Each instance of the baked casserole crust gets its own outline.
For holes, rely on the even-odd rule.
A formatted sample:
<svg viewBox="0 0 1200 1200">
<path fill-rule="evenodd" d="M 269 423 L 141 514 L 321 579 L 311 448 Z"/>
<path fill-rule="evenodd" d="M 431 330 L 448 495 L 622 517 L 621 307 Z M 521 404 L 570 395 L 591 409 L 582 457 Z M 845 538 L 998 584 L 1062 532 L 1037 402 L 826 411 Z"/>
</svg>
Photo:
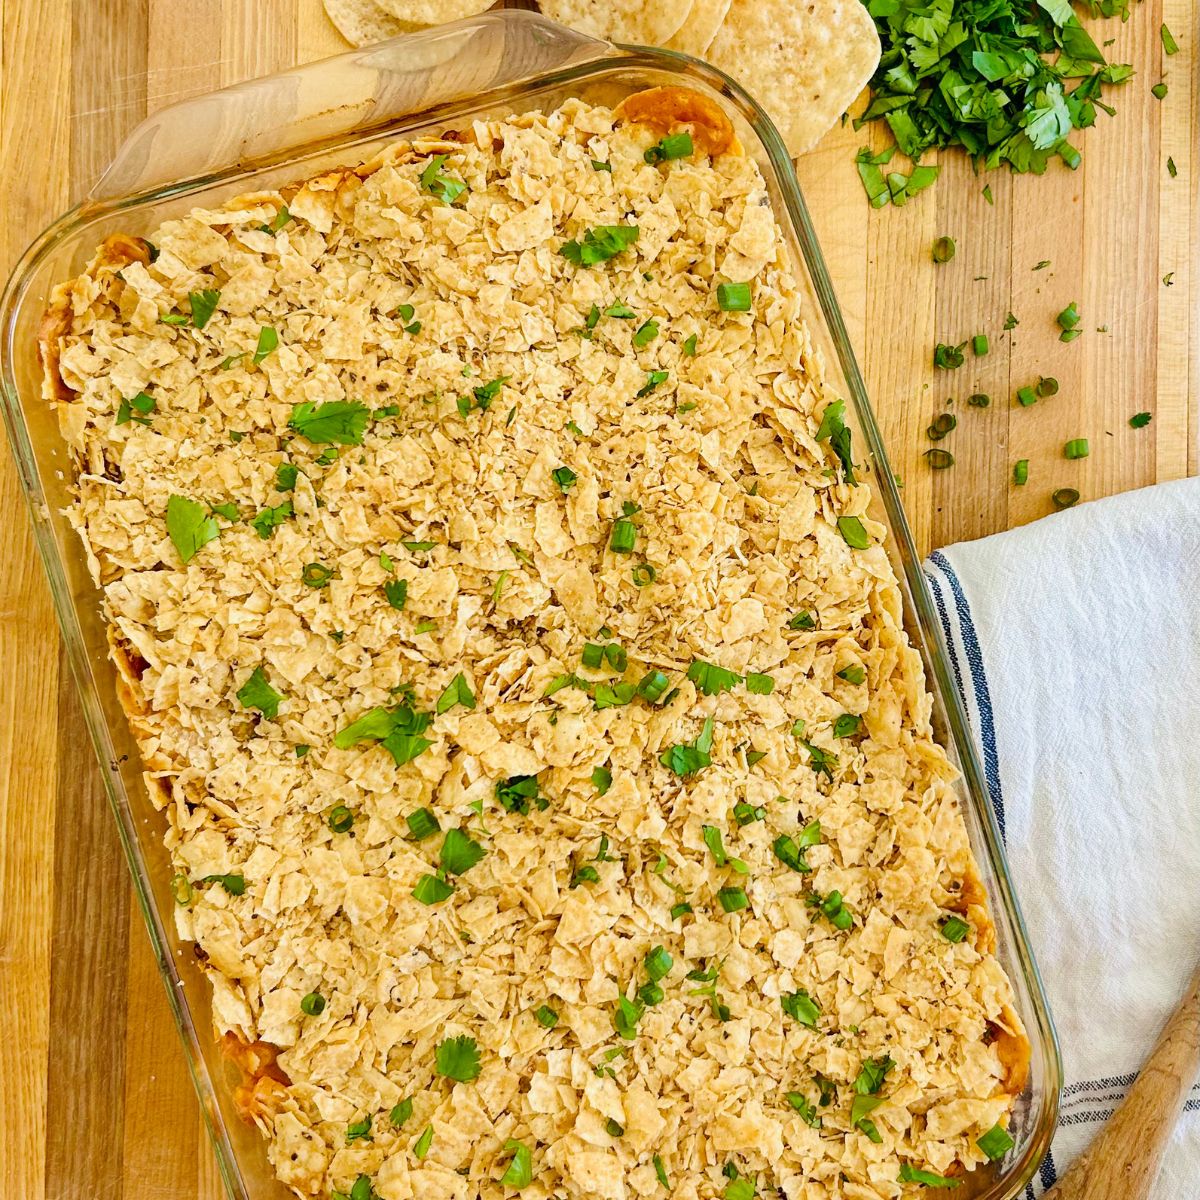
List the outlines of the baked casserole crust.
<svg viewBox="0 0 1200 1200">
<path fill-rule="evenodd" d="M 902 633 L 900 592 L 834 397 L 826 393 L 796 278 L 761 175 L 711 101 L 659 88 L 613 111 L 577 101 L 391 147 L 369 162 L 168 222 L 146 238 L 116 237 L 54 297 L 41 334 L 47 400 L 57 405 L 76 471 L 73 517 L 102 597 L 121 694 L 176 867 L 177 925 L 212 981 L 215 1030 L 243 1075 L 237 1104 L 263 1131 L 274 1172 L 300 1196 L 589 1198 L 748 1196 L 778 1188 L 791 1200 L 896 1197 L 921 1190 L 920 1171 L 961 1178 L 988 1161 L 977 1139 L 1006 1124 L 1029 1058 L 944 752 L 934 741 L 920 660 Z"/>
</svg>

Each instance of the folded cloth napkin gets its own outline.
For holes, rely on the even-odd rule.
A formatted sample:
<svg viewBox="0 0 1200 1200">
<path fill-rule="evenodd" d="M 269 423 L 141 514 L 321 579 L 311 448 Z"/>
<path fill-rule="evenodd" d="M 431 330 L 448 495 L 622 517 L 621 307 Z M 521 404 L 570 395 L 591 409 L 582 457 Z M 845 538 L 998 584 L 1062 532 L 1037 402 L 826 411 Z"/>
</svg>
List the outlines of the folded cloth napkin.
<svg viewBox="0 0 1200 1200">
<path fill-rule="evenodd" d="M 1200 478 L 1152 487 L 1087 504 L 1011 531 L 935 552 L 925 566 L 950 654 L 950 664 L 981 751 L 986 781 L 1060 1040 L 1066 1080 L 1056 1137 L 1029 1198 L 1043 1193 L 1090 1142 L 1129 1087 L 1200 958 Z M 1156 1200 L 1200 1199 L 1200 1086 L 1189 1095 L 1155 1189 Z"/>
</svg>

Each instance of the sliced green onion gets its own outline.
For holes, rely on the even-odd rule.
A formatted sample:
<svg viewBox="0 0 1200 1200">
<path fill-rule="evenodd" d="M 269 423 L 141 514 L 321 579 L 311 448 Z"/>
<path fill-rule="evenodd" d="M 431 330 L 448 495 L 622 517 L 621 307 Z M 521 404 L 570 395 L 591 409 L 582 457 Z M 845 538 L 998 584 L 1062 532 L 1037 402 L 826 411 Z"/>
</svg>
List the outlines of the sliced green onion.
<svg viewBox="0 0 1200 1200">
<path fill-rule="evenodd" d="M 607 767 L 599 766 L 593 769 L 590 779 L 597 792 L 597 794 L 601 796 L 605 795 L 610 788 L 612 783 L 612 773 Z"/>
<path fill-rule="evenodd" d="M 410 837 L 416 841 L 422 840 L 440 831 L 441 827 L 436 816 L 427 808 L 420 808 L 406 817 Z"/>
<path fill-rule="evenodd" d="M 560 466 L 551 472 L 552 477 L 560 489 L 562 493 L 566 494 L 574 485 L 577 481 L 577 475 L 572 469 L 566 466 Z"/>
<path fill-rule="evenodd" d="M 1044 398 L 1058 394 L 1059 386 L 1058 380 L 1054 377 L 1050 377 L 1040 376 L 1036 388 L 1037 395 Z"/>
<path fill-rule="evenodd" d="M 1075 438 L 1067 441 L 1064 447 L 1064 453 L 1066 458 L 1071 460 L 1084 458 L 1088 457 L 1090 451 L 1088 438 Z"/>
<path fill-rule="evenodd" d="M 1014 464 L 1013 475 L 1013 480 L 1016 485 L 1023 485 L 1027 483 L 1029 475 L 1029 459 L 1021 459 Z"/>
<path fill-rule="evenodd" d="M 789 629 L 796 630 L 812 630 L 816 628 L 816 621 L 807 610 L 801 610 L 792 616 L 787 623 Z"/>
<path fill-rule="evenodd" d="M 924 451 L 923 455 L 932 469 L 938 470 L 950 468 L 955 465 L 956 460 L 952 453 L 942 448 L 935 447 Z"/>
<path fill-rule="evenodd" d="M 678 902 L 670 909 L 670 915 L 672 920 L 677 920 L 683 915 L 694 912 L 692 905 L 686 902 Z"/>
<path fill-rule="evenodd" d="M 634 566 L 631 572 L 633 583 L 639 587 L 646 587 L 653 583 L 657 577 L 656 567 L 648 563 L 642 563 Z"/>
<path fill-rule="evenodd" d="M 335 573 L 334 569 L 317 562 L 313 562 L 305 565 L 302 571 L 301 578 L 303 583 L 310 588 L 319 589 L 328 585 Z"/>
<path fill-rule="evenodd" d="M 1015 1146 L 1015 1141 L 1003 1126 L 998 1123 L 977 1139 L 976 1146 L 992 1161 L 998 1161 Z"/>
<path fill-rule="evenodd" d="M 976 334 L 972 339 L 973 352 L 976 357 L 986 356 L 989 351 L 989 341 L 986 334 Z"/>
<path fill-rule="evenodd" d="M 615 553 L 627 554 L 632 552 L 635 546 L 637 530 L 636 525 L 628 519 L 620 518 L 614 522 L 610 539 L 610 549 Z"/>
<path fill-rule="evenodd" d="M 645 955 L 644 964 L 648 975 L 652 982 L 657 982 L 664 978 L 671 970 L 673 966 L 673 958 L 662 945 L 657 945 Z"/>
<path fill-rule="evenodd" d="M 1078 490 L 1071 488 L 1063 488 L 1055 491 L 1052 495 L 1052 501 L 1057 508 L 1061 510 L 1072 506 L 1078 502 L 1080 498 L 1080 494 Z"/>
<path fill-rule="evenodd" d="M 666 674 L 658 670 L 651 670 L 645 674 L 638 683 L 636 688 L 637 694 L 652 703 L 657 703 L 668 687 L 669 679 Z"/>
<path fill-rule="evenodd" d="M 944 412 L 938 415 L 927 429 L 927 436 L 932 440 L 940 440 L 957 427 L 957 419 L 953 413 Z"/>
<path fill-rule="evenodd" d="M 644 161 L 652 165 L 661 162 L 690 156 L 693 152 L 693 142 L 690 132 L 683 131 L 678 133 L 666 135 L 656 145 L 649 148 L 644 154 Z"/>
<path fill-rule="evenodd" d="M 309 1016 L 318 1016 L 324 1011 L 327 1002 L 319 992 L 310 992 L 301 999 L 300 1006 L 303 1013 Z"/>
<path fill-rule="evenodd" d="M 942 264 L 949 262 L 954 258 L 956 251 L 956 244 L 953 238 L 946 236 L 941 236 L 934 241 L 932 251 L 932 258 L 935 263 Z"/>
<path fill-rule="evenodd" d="M 1073 330 L 1079 323 L 1081 318 L 1077 308 L 1076 302 L 1072 301 L 1068 306 L 1057 315 L 1056 320 L 1061 329 L 1066 331 Z"/>
<path fill-rule="evenodd" d="M 1036 403 L 1037 397 L 1034 387 L 1028 386 L 1023 386 L 1017 390 L 1016 397 L 1019 404 L 1023 407 L 1029 407 Z"/>
<path fill-rule="evenodd" d="M 748 907 L 749 903 L 748 898 L 744 890 L 739 887 L 722 887 L 717 894 L 717 899 L 725 913 L 731 913 Z"/>
<path fill-rule="evenodd" d="M 862 717 L 856 714 L 844 713 L 836 718 L 833 727 L 834 737 L 843 738 L 849 737 L 858 732 L 862 724 Z"/>
<path fill-rule="evenodd" d="M 930 1187 L 950 1189 L 960 1186 L 962 1180 L 949 1178 L 926 1170 L 914 1167 L 908 1163 L 902 1163 L 898 1178 L 900 1182 L 906 1182 L 919 1183 Z"/>
<path fill-rule="evenodd" d="M 983 393 L 972 393 L 967 400 L 967 404 L 972 407 L 985 408 L 989 406 L 991 402 L 990 395 Z"/>
<path fill-rule="evenodd" d="M 935 368 L 946 369 L 956 369 L 962 366 L 964 361 L 963 348 L 965 342 L 956 346 L 937 342 L 933 355 L 933 364 Z"/>
<path fill-rule="evenodd" d="M 353 826 L 355 818 L 353 812 L 344 805 L 337 805 L 330 811 L 327 821 L 329 828 L 333 831 L 339 833 L 346 832 Z"/>
<path fill-rule="evenodd" d="M 547 1005 L 541 1005 L 533 1014 L 538 1023 L 545 1029 L 553 1029 L 557 1024 L 559 1020 L 559 1014 Z"/>
<path fill-rule="evenodd" d="M 952 943 L 962 943 L 970 929 L 970 925 L 957 916 L 948 916 L 939 926 L 939 931 L 946 940 Z"/>
<path fill-rule="evenodd" d="M 854 685 L 862 685 L 865 681 L 865 669 L 860 665 L 855 664 L 847 667 L 842 670 L 837 672 L 836 676 Z"/>
<path fill-rule="evenodd" d="M 663 1188 L 670 1189 L 670 1183 L 661 1158 L 658 1154 L 654 1154 L 652 1161 L 654 1166 L 656 1177 Z"/>
<path fill-rule="evenodd" d="M 729 312 L 744 311 L 749 311 L 751 307 L 751 289 L 749 283 L 724 282 L 717 285 L 717 302 L 720 310 Z"/>
</svg>

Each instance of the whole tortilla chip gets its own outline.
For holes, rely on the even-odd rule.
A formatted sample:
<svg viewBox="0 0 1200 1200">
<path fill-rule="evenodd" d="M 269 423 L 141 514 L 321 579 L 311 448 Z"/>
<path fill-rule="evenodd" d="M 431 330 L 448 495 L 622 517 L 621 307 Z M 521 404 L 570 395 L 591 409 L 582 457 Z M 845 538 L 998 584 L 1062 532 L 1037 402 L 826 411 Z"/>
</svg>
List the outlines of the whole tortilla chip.
<svg viewBox="0 0 1200 1200">
<path fill-rule="evenodd" d="M 394 17 L 417 26 L 430 26 L 443 24 L 478 14 L 491 6 L 492 0 L 378 0 L 380 6 Z"/>
<path fill-rule="evenodd" d="M 324 0 L 324 7 L 329 18 L 340 34 L 354 46 L 363 46 L 418 29 L 417 25 L 398 19 L 387 12 L 374 0 Z"/>
<path fill-rule="evenodd" d="M 677 32 L 666 42 L 666 48 L 697 56 L 703 55 L 712 43 L 729 10 L 731 0 L 694 0 L 691 12 Z"/>
<path fill-rule="evenodd" d="M 793 157 L 809 149 L 839 118 L 871 78 L 880 56 L 880 41 L 872 18 L 860 0 L 732 0 L 729 12 L 708 51 L 707 59 L 743 84 L 774 121 Z"/>
<path fill-rule="evenodd" d="M 654 46 L 664 44 L 682 28 L 692 9 L 692 0 L 541 0 L 541 10 L 545 16 L 592 36 L 608 40 Z"/>
</svg>

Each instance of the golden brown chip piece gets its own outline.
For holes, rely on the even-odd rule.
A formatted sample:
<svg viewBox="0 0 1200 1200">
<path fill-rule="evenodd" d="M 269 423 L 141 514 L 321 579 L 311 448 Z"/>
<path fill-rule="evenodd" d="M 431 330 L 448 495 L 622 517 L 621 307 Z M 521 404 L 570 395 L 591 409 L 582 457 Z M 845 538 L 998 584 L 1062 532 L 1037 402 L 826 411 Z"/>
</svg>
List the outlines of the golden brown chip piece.
<svg viewBox="0 0 1200 1200">
<path fill-rule="evenodd" d="M 703 56 L 713 41 L 729 9 L 731 0 L 694 0 L 691 11 L 681 27 L 666 43 L 667 48 L 698 56 Z"/>
<path fill-rule="evenodd" d="M 326 13 L 341 35 L 354 46 L 364 46 L 420 28 L 417 24 L 393 16 L 374 0 L 324 0 Z"/>
<path fill-rule="evenodd" d="M 542 0 L 541 9 L 545 16 L 595 37 L 621 42 L 655 46 L 664 44 L 682 28 L 692 8 L 692 0 L 565 0 Z"/>
<path fill-rule="evenodd" d="M 860 0 L 807 0 L 803 4 L 788 0 L 733 0 L 728 13 L 708 51 L 707 59 L 742 83 L 774 121 L 793 157 L 812 147 L 850 105 L 870 79 L 880 58 L 880 43 L 873 20 Z"/>
</svg>

